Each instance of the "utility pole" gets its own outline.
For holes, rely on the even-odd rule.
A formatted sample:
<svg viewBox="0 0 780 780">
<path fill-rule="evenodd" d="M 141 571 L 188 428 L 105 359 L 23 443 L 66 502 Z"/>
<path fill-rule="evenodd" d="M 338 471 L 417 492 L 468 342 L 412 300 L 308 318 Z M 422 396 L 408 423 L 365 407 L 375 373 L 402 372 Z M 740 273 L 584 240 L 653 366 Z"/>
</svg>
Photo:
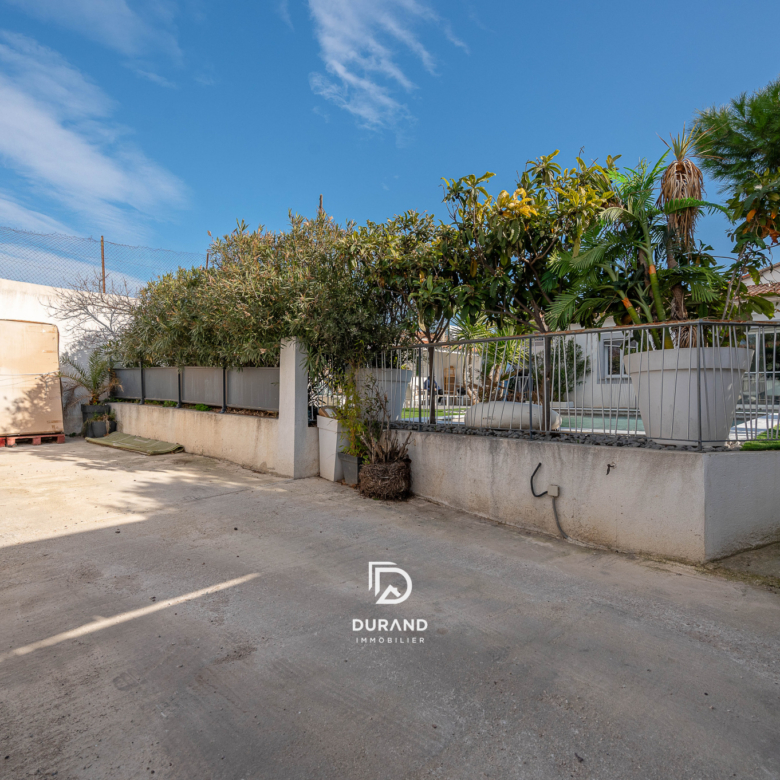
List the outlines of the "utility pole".
<svg viewBox="0 0 780 780">
<path fill-rule="evenodd" d="M 321 193 L 319 196 L 319 206 L 318 213 L 323 213 L 323 196 Z"/>
<path fill-rule="evenodd" d="M 105 262 L 104 239 L 103 235 L 101 235 L 101 254 L 102 276 L 102 291 L 105 295 L 106 291 L 106 279 Z"/>
</svg>

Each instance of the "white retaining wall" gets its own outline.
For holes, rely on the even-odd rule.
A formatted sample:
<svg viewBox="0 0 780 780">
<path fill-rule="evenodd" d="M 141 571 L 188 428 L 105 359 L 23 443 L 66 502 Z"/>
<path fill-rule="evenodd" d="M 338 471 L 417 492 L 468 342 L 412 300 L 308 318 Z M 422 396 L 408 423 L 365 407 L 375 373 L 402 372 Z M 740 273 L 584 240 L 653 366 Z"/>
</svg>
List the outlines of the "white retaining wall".
<svg viewBox="0 0 780 780">
<path fill-rule="evenodd" d="M 286 340 L 282 345 L 280 356 L 280 406 L 278 419 L 229 413 L 207 412 L 144 404 L 118 403 L 111 405 L 117 416 L 118 431 L 126 433 L 180 444 L 189 452 L 227 460 L 252 469 L 271 472 L 297 479 L 319 475 L 319 440 L 317 427 L 308 427 L 308 378 L 303 350 L 295 340 Z"/>
<path fill-rule="evenodd" d="M 517 440 L 496 437 L 413 432 L 409 453 L 412 463 L 412 487 L 414 494 L 500 522 L 557 535 L 551 497 L 535 498 L 530 490 L 530 477 L 541 461 L 534 485 L 538 494 L 552 484 L 561 487 L 557 505 L 561 527 L 575 539 L 617 550 L 655 555 L 692 562 L 702 562 L 780 539 L 780 452 L 710 453 L 681 452 Z"/>
<path fill-rule="evenodd" d="M 117 417 L 117 427 L 120 432 L 181 444 L 187 452 L 227 460 L 253 470 L 275 473 L 285 476 L 294 476 L 288 464 L 281 463 L 278 454 L 279 419 L 226 413 L 227 414 L 131 403 L 116 403 L 111 405 Z M 307 428 L 304 434 L 305 444 L 299 466 L 301 476 L 316 476 L 319 471 L 318 437 L 317 428 Z"/>
</svg>

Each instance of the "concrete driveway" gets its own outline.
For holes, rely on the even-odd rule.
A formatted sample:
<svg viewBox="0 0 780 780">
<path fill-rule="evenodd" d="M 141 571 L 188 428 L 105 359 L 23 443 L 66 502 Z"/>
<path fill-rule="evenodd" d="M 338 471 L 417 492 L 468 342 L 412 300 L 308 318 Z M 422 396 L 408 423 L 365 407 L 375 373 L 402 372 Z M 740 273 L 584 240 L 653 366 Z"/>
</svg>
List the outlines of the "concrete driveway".
<svg viewBox="0 0 780 780">
<path fill-rule="evenodd" d="M 262 778 L 620 778 L 780 778 L 780 595 L 695 570 L 584 549 L 494 525 L 421 501 L 389 505 L 362 499 L 352 490 L 317 479 L 291 482 L 189 454 L 148 458 L 76 442 L 0 451 L 0 778 L 154 778 L 250 780 Z M 414 592 L 401 605 L 378 605 L 368 586 L 368 561 L 391 562 L 411 576 Z M 424 631 L 355 632 L 352 621 L 378 619 L 427 621 Z M 382 584 L 405 590 L 402 575 L 383 574 Z M 361 637 L 405 640 L 360 644 Z"/>
</svg>

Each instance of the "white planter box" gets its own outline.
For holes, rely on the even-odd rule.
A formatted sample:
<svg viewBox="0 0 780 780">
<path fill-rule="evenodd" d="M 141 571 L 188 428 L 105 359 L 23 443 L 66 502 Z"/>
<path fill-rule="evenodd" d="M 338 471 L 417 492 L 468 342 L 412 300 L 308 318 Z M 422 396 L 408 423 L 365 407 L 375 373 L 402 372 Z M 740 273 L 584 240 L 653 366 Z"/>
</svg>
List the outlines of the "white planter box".
<svg viewBox="0 0 780 780">
<path fill-rule="evenodd" d="M 403 406 L 407 394 L 407 390 L 414 373 L 411 369 L 379 368 L 367 368 L 356 371 L 357 384 L 362 394 L 371 388 L 367 377 L 373 377 L 376 382 L 376 390 L 387 397 L 387 408 L 391 421 L 400 420 Z"/>
<path fill-rule="evenodd" d="M 317 424 L 319 435 L 319 473 L 321 477 L 335 482 L 340 481 L 344 478 L 343 469 L 338 454 L 342 450 L 347 446 L 348 442 L 346 433 L 338 420 L 318 415 Z"/>
<path fill-rule="evenodd" d="M 741 392 L 743 375 L 750 365 L 752 351 L 746 348 L 715 347 L 689 348 L 659 350 L 626 355 L 623 359 L 637 399 L 646 435 L 658 443 L 682 446 L 698 444 L 699 440 L 707 444 L 722 444 L 728 439 L 737 402 Z M 701 418 L 701 434 L 698 426 Z"/>
<path fill-rule="evenodd" d="M 542 406 L 525 402 L 494 401 L 475 404 L 467 409 L 464 419 L 465 427 L 478 428 L 520 430 L 530 430 L 532 425 L 534 430 L 542 430 L 544 426 L 544 410 Z M 560 428 L 562 419 L 556 410 L 550 409 L 550 430 L 556 430 Z"/>
</svg>

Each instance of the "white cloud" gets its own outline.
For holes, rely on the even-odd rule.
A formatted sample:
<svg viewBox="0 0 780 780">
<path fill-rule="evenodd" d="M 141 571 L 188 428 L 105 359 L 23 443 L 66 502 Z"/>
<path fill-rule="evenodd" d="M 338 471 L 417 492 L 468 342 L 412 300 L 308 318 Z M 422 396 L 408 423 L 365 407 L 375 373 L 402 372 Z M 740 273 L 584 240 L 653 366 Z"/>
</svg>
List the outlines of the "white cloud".
<svg viewBox="0 0 780 780">
<path fill-rule="evenodd" d="M 24 36 L 0 32 L 0 161 L 27 183 L 30 193 L 40 198 L 50 198 L 72 213 L 80 215 L 84 224 L 100 232 L 135 236 L 145 221 L 160 218 L 166 211 L 184 205 L 184 185 L 176 177 L 149 159 L 128 140 L 129 131 L 110 122 L 108 118 L 116 105 L 97 86 L 55 52 Z"/>
<path fill-rule="evenodd" d="M 0 224 L 6 226 L 34 232 L 49 233 L 68 233 L 72 231 L 60 222 L 48 216 L 14 200 L 10 193 L 0 192 Z"/>
<path fill-rule="evenodd" d="M 312 110 L 315 114 L 319 116 L 328 124 L 330 120 L 330 117 L 328 113 L 318 106 L 314 106 Z"/>
<path fill-rule="evenodd" d="M 128 57 L 137 57 L 164 50 L 174 60 L 181 60 L 181 51 L 177 41 L 173 22 L 176 7 L 171 0 L 158 0 L 145 6 L 145 13 L 134 10 L 126 0 L 5 0 L 27 13 L 44 21 L 54 22 L 77 32 Z"/>
<path fill-rule="evenodd" d="M 133 68 L 133 70 L 137 75 L 162 87 L 174 89 L 178 88 L 177 84 L 154 72 L 142 69 L 143 68 Z"/>
<path fill-rule="evenodd" d="M 279 0 L 277 7 L 277 12 L 280 17 L 288 27 L 292 30 L 294 29 L 292 21 L 289 10 L 289 0 Z"/>
<path fill-rule="evenodd" d="M 309 0 L 309 6 L 324 63 L 329 76 L 318 73 L 310 73 L 310 86 L 314 92 L 354 115 L 363 126 L 375 129 L 397 125 L 401 120 L 412 118 L 407 108 L 396 96 L 398 90 L 408 93 L 417 88 L 398 63 L 398 49 L 410 51 L 430 74 L 435 74 L 435 60 L 413 29 L 416 24 L 427 23 L 442 27 L 446 37 L 453 44 L 465 48 L 464 44 L 455 37 L 448 24 L 439 18 L 435 12 L 417 0 Z"/>
</svg>

